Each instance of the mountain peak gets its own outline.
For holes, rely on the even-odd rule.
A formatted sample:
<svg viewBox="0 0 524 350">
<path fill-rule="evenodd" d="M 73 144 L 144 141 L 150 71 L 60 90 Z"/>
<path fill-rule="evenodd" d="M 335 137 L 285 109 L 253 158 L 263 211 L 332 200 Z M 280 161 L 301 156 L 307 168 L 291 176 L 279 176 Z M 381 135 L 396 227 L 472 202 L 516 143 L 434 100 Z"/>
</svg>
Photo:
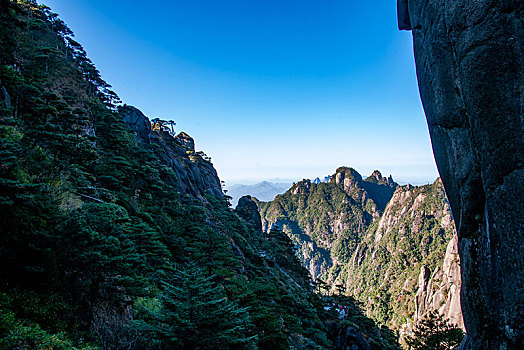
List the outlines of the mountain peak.
<svg viewBox="0 0 524 350">
<path fill-rule="evenodd" d="M 323 183 L 328 183 L 330 178 L 332 177 L 328 175 L 328 176 L 323 177 L 322 179 L 318 177 L 317 177 L 313 180 L 311 182 L 316 184 Z"/>
<path fill-rule="evenodd" d="M 386 177 L 382 176 L 381 172 L 377 170 L 375 170 L 370 176 L 365 179 L 366 182 L 371 183 L 383 185 L 387 185 L 393 187 L 399 186 L 398 185 L 393 179 L 392 175 L 389 175 L 389 177 Z"/>
<path fill-rule="evenodd" d="M 371 177 L 373 177 L 378 181 L 382 179 L 383 177 L 380 171 L 378 170 L 374 170 L 372 174 L 371 173 Z"/>
<path fill-rule="evenodd" d="M 348 167 L 340 167 L 336 169 L 336 171 L 335 175 L 331 177 L 330 182 L 334 182 L 337 184 L 342 184 L 344 183 L 352 180 L 358 182 L 358 183 L 362 181 L 362 177 L 355 169 Z"/>
</svg>

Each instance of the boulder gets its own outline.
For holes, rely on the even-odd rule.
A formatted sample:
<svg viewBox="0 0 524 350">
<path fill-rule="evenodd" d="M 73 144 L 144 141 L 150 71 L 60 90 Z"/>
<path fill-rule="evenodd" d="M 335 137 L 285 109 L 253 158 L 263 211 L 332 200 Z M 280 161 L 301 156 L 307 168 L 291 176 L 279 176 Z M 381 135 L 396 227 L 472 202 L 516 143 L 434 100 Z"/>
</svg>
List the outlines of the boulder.
<svg viewBox="0 0 524 350">
<path fill-rule="evenodd" d="M 258 232 L 262 235 L 262 222 L 260 214 L 258 210 L 258 206 L 251 196 L 246 195 L 240 198 L 236 207 L 235 212 L 242 218 L 252 227 Z"/>
<path fill-rule="evenodd" d="M 151 123 L 149 119 L 138 109 L 132 106 L 127 105 L 123 105 L 119 110 L 120 114 L 125 122 L 135 131 L 137 137 L 148 145 L 150 143 Z"/>
<path fill-rule="evenodd" d="M 193 138 L 188 135 L 188 134 L 184 132 L 180 132 L 180 133 L 176 135 L 175 140 L 181 145 L 185 148 L 190 151 L 195 151 L 195 144 Z"/>
</svg>

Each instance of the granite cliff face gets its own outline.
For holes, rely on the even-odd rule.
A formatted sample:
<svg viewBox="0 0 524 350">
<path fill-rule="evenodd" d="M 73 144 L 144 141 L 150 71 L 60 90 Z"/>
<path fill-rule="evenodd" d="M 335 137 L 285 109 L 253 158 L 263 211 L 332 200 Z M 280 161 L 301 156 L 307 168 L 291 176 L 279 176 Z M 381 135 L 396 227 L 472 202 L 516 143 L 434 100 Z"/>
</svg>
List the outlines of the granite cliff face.
<svg viewBox="0 0 524 350">
<path fill-rule="evenodd" d="M 165 131 L 152 130 L 150 121 L 140 110 L 131 106 L 125 105 L 119 109 L 123 119 L 134 131 L 139 140 L 147 144 L 153 143 L 159 146 L 158 148 L 165 160 L 176 174 L 178 181 L 178 187 L 176 190 L 181 193 L 202 198 L 207 194 L 222 197 L 223 195 L 219 178 L 216 171 L 211 163 L 203 158 L 199 152 L 195 153 L 194 141 L 190 136 L 183 132 L 177 134 L 174 138 Z"/>
<path fill-rule="evenodd" d="M 415 324 L 422 320 L 429 310 L 435 310 L 452 324 L 464 329 L 463 320 L 460 303 L 460 289 L 461 285 L 460 272 L 460 263 L 458 255 L 458 240 L 455 234 L 449 243 L 448 243 L 442 266 L 437 266 L 432 273 L 427 266 L 423 265 L 419 276 L 417 292 L 415 298 L 415 311 L 413 319 Z"/>
<path fill-rule="evenodd" d="M 495 1 L 469 1 L 465 0 L 433 1 L 398 0 L 399 28 L 412 30 L 419 88 L 427 119 L 436 161 L 451 204 L 458 229 L 458 250 L 461 258 L 462 274 L 461 300 L 465 326 L 473 349 L 514 349 L 524 347 L 524 244 L 524 168 L 523 108 L 524 64 L 523 50 L 524 26 L 524 2 L 515 0 Z"/>
<path fill-rule="evenodd" d="M 415 324 L 430 310 L 435 310 L 453 323 L 460 326 L 460 305 L 457 298 L 453 298 L 460 286 L 460 271 L 457 259 L 453 254 L 453 238 L 456 234 L 450 211 L 441 181 L 437 180 L 432 185 L 416 186 L 406 185 L 398 187 L 388 203 L 382 216 L 371 226 L 353 254 L 351 263 L 343 267 L 336 283 L 344 283 L 347 290 L 362 300 L 369 315 L 400 330 L 406 319 Z M 453 309 L 452 318 L 448 316 L 449 308 Z M 442 305 L 450 300 L 448 307 Z"/>
</svg>

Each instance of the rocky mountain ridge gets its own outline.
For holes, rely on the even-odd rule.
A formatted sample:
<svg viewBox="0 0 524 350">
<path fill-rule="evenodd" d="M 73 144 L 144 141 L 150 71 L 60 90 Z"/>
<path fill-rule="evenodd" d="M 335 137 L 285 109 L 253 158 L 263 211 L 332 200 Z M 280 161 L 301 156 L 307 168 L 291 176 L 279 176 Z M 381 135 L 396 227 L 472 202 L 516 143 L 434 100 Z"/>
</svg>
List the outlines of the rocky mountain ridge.
<svg viewBox="0 0 524 350">
<path fill-rule="evenodd" d="M 286 193 L 276 197 L 274 201 L 260 204 L 264 231 L 278 225 L 288 234 L 297 247 L 297 253 L 314 278 L 319 278 L 330 284 L 333 293 L 340 285 L 348 293 L 363 302 L 370 316 L 397 329 L 401 329 L 405 323 L 418 322 L 430 309 L 434 309 L 457 326 L 463 326 L 457 297 L 460 289 L 460 272 L 455 249 L 456 245 L 455 230 L 449 206 L 440 180 L 426 186 L 397 185 L 391 177 L 384 177 L 377 171 L 364 180 L 354 169 L 341 167 L 337 170 L 328 183 L 313 184 L 308 179 L 297 183 Z M 431 276 L 425 273 L 419 286 L 419 274 L 421 269 L 433 271 Z"/>
<path fill-rule="evenodd" d="M 333 261 L 344 261 L 348 260 L 345 247 L 357 245 L 360 237 L 374 220 L 380 216 L 380 211 L 385 198 L 391 195 L 397 185 L 392 179 L 382 178 L 379 172 L 379 178 L 373 177 L 364 180 L 361 175 L 352 168 L 340 167 L 327 183 L 316 184 L 307 179 L 294 184 L 285 194 L 277 196 L 274 201 L 264 204 L 261 209 L 264 230 L 269 230 L 274 224 L 282 227 L 290 236 L 294 243 L 300 247 L 299 251 L 306 266 L 314 278 L 326 274 L 333 265 Z"/>
<path fill-rule="evenodd" d="M 167 131 L 153 130 L 151 126 L 151 122 L 141 111 L 134 107 L 128 105 L 124 105 L 118 109 L 124 120 L 135 133 L 137 139 L 146 144 L 154 143 L 161 149 L 164 160 L 174 171 L 178 180 L 176 190 L 184 194 L 203 198 L 209 194 L 214 196 L 223 197 L 222 187 L 216 171 L 211 162 L 205 159 L 200 152 L 195 152 L 195 142 L 189 135 L 184 132 L 180 132 L 173 138 Z"/>
<path fill-rule="evenodd" d="M 282 235 L 266 240 L 250 221 L 232 210 L 221 189 L 221 183 L 208 157 L 195 151 L 193 138 L 183 132 L 176 135 L 158 120 L 151 121 L 135 107 L 122 105 L 64 22 L 46 6 L 32 0 L 0 1 L 0 165 L 0 262 L 4 268 L 0 269 L 0 349 L 197 349 L 268 348 L 333 347 L 324 322 L 322 301 L 313 291 L 308 274 L 293 255 L 288 238 Z M 275 260 L 263 259 L 261 250 Z"/>
<path fill-rule="evenodd" d="M 338 320 L 336 311 L 326 312 L 324 300 L 315 292 L 309 276 L 294 254 L 292 244 L 286 235 L 276 231 L 267 236 L 262 236 L 256 203 L 246 198 L 235 212 L 221 190 L 221 184 L 209 158 L 201 152 L 195 152 L 194 140 L 185 133 L 174 134 L 172 121 L 150 120 L 136 108 L 124 105 L 99 72 L 69 28 L 50 8 L 33 0 L 0 0 L 0 180 L 0 265 L 0 349 L 69 349 L 315 349 L 353 346 L 355 338 L 366 348 L 397 349 L 396 339 L 392 333 L 379 327 L 354 307 L 354 323 L 349 327 Z M 337 341 L 337 335 L 344 333 L 344 341 Z"/>
<path fill-rule="evenodd" d="M 382 322 L 390 323 L 399 330 L 405 322 L 417 323 L 431 309 L 438 311 L 443 317 L 460 327 L 462 324 L 457 296 L 460 289 L 460 271 L 456 257 L 452 248 L 456 243 L 456 233 L 441 181 L 437 180 L 434 184 L 417 187 L 406 185 L 398 187 L 380 219 L 369 230 L 357 248 L 350 264 L 342 268 L 341 281 L 352 295 L 366 295 L 363 301 L 367 306 L 369 313 Z M 453 299 L 453 316 L 439 304 L 444 300 L 448 300 L 449 305 Z M 418 272 L 422 269 L 422 277 Z M 432 283 L 428 284 L 431 277 Z M 431 276 L 429 271 L 434 272 Z"/>
</svg>

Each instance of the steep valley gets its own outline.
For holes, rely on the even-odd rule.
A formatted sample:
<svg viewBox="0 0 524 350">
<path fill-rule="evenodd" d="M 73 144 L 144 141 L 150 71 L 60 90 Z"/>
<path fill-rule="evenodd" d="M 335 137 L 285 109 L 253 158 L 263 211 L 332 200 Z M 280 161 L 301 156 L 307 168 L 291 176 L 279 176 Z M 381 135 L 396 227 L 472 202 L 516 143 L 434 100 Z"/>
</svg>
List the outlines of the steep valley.
<svg viewBox="0 0 524 350">
<path fill-rule="evenodd" d="M 66 350 L 71 349 L 293 349 L 396 350 L 418 337 L 419 326 L 439 322 L 454 326 L 453 348 L 463 339 L 461 349 L 521 349 L 524 345 L 523 204 L 522 51 L 524 1 L 491 2 L 454 0 L 444 2 L 399 0 L 399 27 L 413 31 L 417 77 L 441 180 L 421 186 L 400 185 L 377 170 L 366 178 L 350 167 L 339 167 L 332 175 L 290 184 L 263 184 L 235 188 L 233 206 L 210 158 L 195 146 L 207 143 L 175 128 L 175 120 L 151 119 L 137 108 L 123 102 L 104 79 L 70 29 L 50 8 L 36 0 L 0 0 L 0 265 L 0 349 Z M 435 335 L 428 327 L 426 333 L 446 343 L 444 331 Z M 203 115 L 192 127 L 209 128 Z M 249 155 L 264 167 L 262 152 Z M 267 147 L 271 137 L 256 145 Z M 305 134 L 295 127 L 292 136 Z M 240 124 L 252 117 L 246 112 Z M 228 138 L 217 129 L 212 134 Z M 190 134 L 206 135 L 193 129 Z M 220 121 L 221 113 L 211 116 Z"/>
<path fill-rule="evenodd" d="M 151 120 L 137 108 L 121 103 L 64 22 L 46 6 L 30 0 L 0 1 L 0 265 L 0 348 L 53 350 L 90 349 L 343 349 L 354 346 L 360 349 L 398 349 L 397 339 L 390 330 L 378 326 L 354 305 L 350 309 L 351 324 L 338 318 L 339 314 L 330 306 L 336 299 L 322 297 L 315 292 L 308 273 L 294 254 L 292 241 L 278 230 L 263 236 L 257 205 L 250 199 L 242 198 L 235 211 L 231 208 L 210 158 L 195 149 L 195 141 L 186 133 L 172 130 L 173 121 Z"/>
<path fill-rule="evenodd" d="M 442 183 L 439 178 L 432 184 L 417 187 L 409 185 L 399 186 L 391 177 L 385 178 L 377 171 L 365 179 L 353 169 L 341 166 L 327 183 L 313 183 L 309 180 L 304 180 L 293 185 L 290 190 L 267 203 L 259 203 L 264 230 L 278 226 L 290 237 L 297 249 L 297 254 L 314 279 L 321 280 L 328 284 L 327 293 L 341 292 L 352 296 L 362 303 L 368 315 L 378 322 L 403 332 L 409 332 L 413 324 L 419 322 L 429 310 L 435 310 L 451 323 L 463 328 L 459 297 L 460 293 L 460 270 L 458 257 L 456 232 Z"/>
</svg>

